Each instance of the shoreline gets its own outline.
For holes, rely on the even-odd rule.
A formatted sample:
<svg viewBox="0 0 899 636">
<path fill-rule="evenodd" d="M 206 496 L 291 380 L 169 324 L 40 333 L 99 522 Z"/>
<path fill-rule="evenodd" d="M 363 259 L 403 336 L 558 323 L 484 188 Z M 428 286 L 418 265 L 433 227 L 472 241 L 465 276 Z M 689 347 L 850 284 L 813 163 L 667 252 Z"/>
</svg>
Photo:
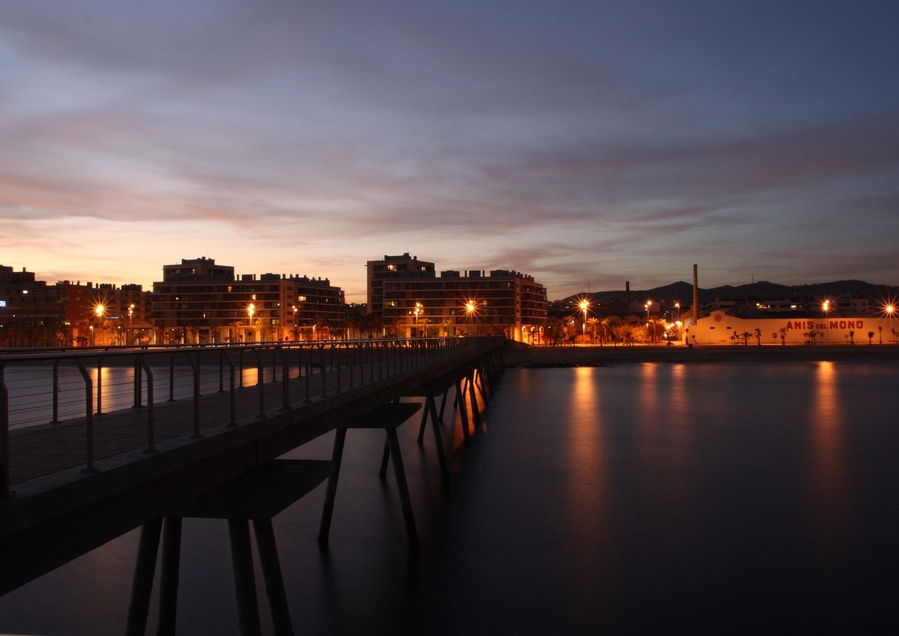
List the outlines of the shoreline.
<svg viewBox="0 0 899 636">
<path fill-rule="evenodd" d="M 857 362 L 894 361 L 899 360 L 899 345 L 892 344 L 856 345 L 736 345 L 707 345 L 690 348 L 682 346 L 641 345 L 631 346 L 541 346 L 537 347 L 515 343 L 505 354 L 506 366 L 523 368 L 586 367 L 607 366 L 611 364 L 658 362 L 681 364 L 735 362 L 807 362 L 812 361 Z"/>
</svg>

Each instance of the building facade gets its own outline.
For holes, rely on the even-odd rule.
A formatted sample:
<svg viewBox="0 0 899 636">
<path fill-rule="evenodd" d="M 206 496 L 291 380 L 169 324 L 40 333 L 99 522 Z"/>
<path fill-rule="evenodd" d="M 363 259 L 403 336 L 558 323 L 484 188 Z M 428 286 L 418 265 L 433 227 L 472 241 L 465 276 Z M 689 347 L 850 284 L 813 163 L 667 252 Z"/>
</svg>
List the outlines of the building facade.
<svg viewBox="0 0 899 636">
<path fill-rule="evenodd" d="M 0 265 L 0 347 L 55 346 L 65 345 L 65 300 L 59 289 L 35 278 L 35 274 L 23 268 L 21 272 L 13 271 L 12 267 Z"/>
<path fill-rule="evenodd" d="M 407 336 L 441 336 L 487 334 L 503 334 L 512 339 L 529 342 L 532 333 L 545 323 L 547 312 L 546 288 L 529 276 L 513 270 L 470 271 L 445 270 L 437 277 L 433 264 L 405 254 L 399 257 L 386 256 L 382 261 L 368 261 L 368 312 L 382 321 L 383 329 Z"/>
<path fill-rule="evenodd" d="M 841 315 L 809 313 L 801 315 L 785 315 L 780 312 L 767 316 L 758 314 L 742 316 L 732 315 L 719 309 L 683 328 L 682 336 L 685 343 L 701 345 L 726 345 L 735 344 L 758 345 L 837 344 L 887 344 L 899 342 L 899 317 L 892 312 L 884 312 L 879 315 Z"/>
<path fill-rule="evenodd" d="M 36 279 L 34 272 L 15 272 L 9 267 L 0 266 L 0 345 L 13 347 L 32 346 L 121 345 L 140 341 L 137 334 L 144 334 L 145 341 L 150 341 L 153 333 L 152 326 L 148 321 L 149 293 L 142 291 L 141 285 L 85 284 L 62 281 L 52 284 Z"/>
<path fill-rule="evenodd" d="M 203 257 L 198 259 L 183 259 L 180 264 L 163 266 L 163 281 L 153 284 L 153 304 L 151 316 L 164 341 L 197 343 L 212 342 L 242 342 L 310 339 L 338 336 L 344 334 L 345 302 L 343 290 L 330 284 L 328 279 L 269 273 L 258 276 L 251 274 L 235 276 L 233 267 L 216 264 L 214 260 Z"/>
</svg>

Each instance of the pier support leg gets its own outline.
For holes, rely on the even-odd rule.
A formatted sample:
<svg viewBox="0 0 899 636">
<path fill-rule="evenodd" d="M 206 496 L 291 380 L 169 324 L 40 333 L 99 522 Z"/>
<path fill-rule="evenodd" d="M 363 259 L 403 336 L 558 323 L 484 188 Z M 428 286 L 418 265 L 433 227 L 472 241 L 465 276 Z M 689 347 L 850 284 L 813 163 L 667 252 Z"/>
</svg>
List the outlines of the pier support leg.
<svg viewBox="0 0 899 636">
<path fill-rule="evenodd" d="M 390 451 L 390 447 L 388 441 L 385 436 L 385 444 L 383 449 L 381 462 L 379 472 L 379 477 L 383 479 L 386 478 L 388 463 L 389 465 Z"/>
<path fill-rule="evenodd" d="M 346 434 L 346 428 L 338 428 L 335 432 L 335 436 L 332 454 L 332 462 L 333 466 L 331 475 L 329 477 L 322 517 L 320 524 L 320 532 L 318 538 L 319 543 L 327 543 L 328 539 L 336 493 L 342 456 Z"/>
<path fill-rule="evenodd" d="M 481 428 L 482 422 L 477 403 L 477 397 L 475 392 L 474 379 L 474 372 L 472 371 L 469 377 L 468 381 L 469 397 L 476 431 Z"/>
<path fill-rule="evenodd" d="M 174 635 L 176 631 L 177 599 L 178 593 L 182 531 L 182 517 L 166 517 L 164 521 L 162 541 L 162 556 L 157 636 Z"/>
<path fill-rule="evenodd" d="M 261 636 L 258 608 L 249 531 L 249 522 L 245 519 L 228 519 L 233 571 L 238 612 L 240 636 Z"/>
<path fill-rule="evenodd" d="M 428 409 L 426 405 L 423 410 L 420 427 L 418 435 L 417 440 L 420 444 L 422 442 L 428 418 Z"/>
<path fill-rule="evenodd" d="M 438 421 L 442 423 L 449 390 L 449 388 L 447 388 L 442 397 L 442 399 L 438 417 Z"/>
<path fill-rule="evenodd" d="M 153 583 L 162 524 L 162 517 L 151 520 L 142 526 L 141 531 L 125 632 L 126 636 L 141 636 L 145 634 Z"/>
<path fill-rule="evenodd" d="M 294 632 L 289 612 L 284 584 L 271 519 L 253 519 L 259 557 L 269 603 L 273 626 L 276 636 L 293 636 Z"/>
<path fill-rule="evenodd" d="M 481 367 L 476 371 L 477 383 L 477 387 L 481 395 L 485 405 L 485 408 L 488 404 L 488 392 L 486 388 L 485 381 L 485 377 L 483 367 Z"/>
<path fill-rule="evenodd" d="M 391 428 L 387 430 L 388 441 L 390 445 L 394 468 L 408 540 L 411 547 L 417 547 L 419 542 L 415 525 L 410 496 L 408 490 L 400 449 L 398 437 L 395 429 Z"/>
<path fill-rule="evenodd" d="M 470 435 L 468 414 L 465 402 L 465 393 L 462 388 L 462 381 L 456 381 L 455 386 L 455 400 L 454 404 L 458 406 L 461 420 L 464 439 L 467 441 Z"/>
<path fill-rule="evenodd" d="M 437 415 L 436 402 L 433 396 L 426 397 L 426 407 L 431 413 L 432 428 L 434 433 L 438 457 L 441 469 L 442 477 L 444 485 L 448 484 L 449 480 L 449 472 L 441 432 Z"/>
</svg>

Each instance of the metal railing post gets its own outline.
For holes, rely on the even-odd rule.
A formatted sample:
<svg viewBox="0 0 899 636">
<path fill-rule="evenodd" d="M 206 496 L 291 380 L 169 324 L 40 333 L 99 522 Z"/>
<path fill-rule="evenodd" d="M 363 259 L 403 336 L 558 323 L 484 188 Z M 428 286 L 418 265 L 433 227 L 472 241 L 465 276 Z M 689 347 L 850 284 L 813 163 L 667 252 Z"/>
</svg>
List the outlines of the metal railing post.
<svg viewBox="0 0 899 636">
<path fill-rule="evenodd" d="M 147 413 L 148 435 L 148 447 L 144 452 L 149 454 L 159 452 L 155 448 L 155 430 L 154 393 L 154 380 L 152 371 L 149 366 L 144 357 L 141 355 L 138 359 L 140 364 L 147 376 Z"/>
<path fill-rule="evenodd" d="M 85 402 L 87 445 L 87 465 L 83 472 L 96 472 L 95 461 L 94 435 L 93 398 L 93 390 L 92 381 L 88 372 L 79 358 L 75 358 L 74 360 L 85 382 Z"/>
<path fill-rule="evenodd" d="M 288 356 L 281 346 L 276 346 L 274 350 L 276 354 L 280 354 L 282 361 L 282 410 L 290 410 L 289 389 L 289 361 Z"/>
<path fill-rule="evenodd" d="M 257 418 L 261 419 L 266 417 L 264 410 L 264 365 L 259 350 L 255 348 L 251 350 L 257 361 L 257 384 L 259 396 L 259 411 Z"/>
<path fill-rule="evenodd" d="M 102 414 L 102 362 L 103 358 L 102 356 L 97 359 L 97 401 L 96 408 L 97 406 L 96 414 Z"/>
<path fill-rule="evenodd" d="M 353 353 L 353 349 L 355 349 L 355 345 L 354 343 L 351 349 L 350 343 L 347 343 L 347 357 L 349 377 L 349 388 L 352 389 L 354 388 L 354 382 Z"/>
<path fill-rule="evenodd" d="M 336 359 L 337 357 L 336 366 L 336 382 L 337 386 L 336 390 L 336 394 L 342 394 L 341 385 L 341 375 L 340 368 L 341 370 L 340 351 L 340 345 L 341 344 L 337 343 L 333 345 L 332 351 L 336 350 Z"/>
<path fill-rule="evenodd" d="M 281 347 L 276 346 L 272 351 L 272 362 L 273 376 L 272 383 L 277 383 L 277 360 L 278 356 L 277 349 Z M 286 377 L 281 379 L 284 380 L 287 378 Z"/>
<path fill-rule="evenodd" d="M 15 493 L 11 490 L 9 436 L 8 390 L 4 380 L 4 372 L 6 363 L 0 363 L 0 501 L 14 498 Z"/>
<path fill-rule="evenodd" d="M 230 389 L 229 393 L 230 411 L 230 420 L 228 427 L 232 428 L 237 427 L 236 418 L 236 404 L 235 381 L 235 364 L 226 350 L 223 354 L 229 365 L 230 371 Z"/>
<path fill-rule="evenodd" d="M 169 393 L 169 402 L 175 401 L 174 396 L 174 388 L 175 366 L 175 354 L 173 353 L 170 357 Z"/>
<path fill-rule="evenodd" d="M 305 398 L 304 403 L 311 403 L 310 390 L 311 359 L 312 352 L 312 348 L 307 348 L 306 366 L 305 379 Z"/>
<path fill-rule="evenodd" d="M 325 367 L 324 352 L 324 344 L 318 344 L 319 352 L 319 358 L 321 374 L 322 384 L 322 396 L 323 398 L 327 396 L 326 383 Z"/>
<path fill-rule="evenodd" d="M 59 422 L 58 417 L 59 380 L 58 377 L 58 372 L 60 360 L 56 359 L 53 366 L 53 388 L 52 405 L 53 411 L 51 423 L 55 424 Z"/>
<path fill-rule="evenodd" d="M 219 393 L 224 392 L 224 380 L 223 376 L 224 368 L 224 361 L 223 357 L 226 355 L 225 351 L 220 351 L 219 356 Z"/>
<path fill-rule="evenodd" d="M 193 439 L 201 439 L 200 428 L 200 381 L 199 352 L 197 355 L 197 359 L 195 362 L 188 351 L 184 353 L 193 371 L 193 406 L 194 434 L 190 437 Z"/>
<path fill-rule="evenodd" d="M 136 354 L 133 366 L 134 374 L 134 388 L 133 386 L 134 395 L 132 408 L 140 408 L 142 405 L 142 373 L 140 361 L 141 355 Z"/>
</svg>

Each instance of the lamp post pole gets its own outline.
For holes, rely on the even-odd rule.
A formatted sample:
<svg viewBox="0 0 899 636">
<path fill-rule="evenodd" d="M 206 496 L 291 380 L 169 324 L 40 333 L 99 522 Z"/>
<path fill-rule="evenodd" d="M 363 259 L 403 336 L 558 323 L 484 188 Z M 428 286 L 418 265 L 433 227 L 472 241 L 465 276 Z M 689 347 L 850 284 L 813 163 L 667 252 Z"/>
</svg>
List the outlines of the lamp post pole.
<svg viewBox="0 0 899 636">
<path fill-rule="evenodd" d="M 582 300 L 579 306 L 582 311 L 584 316 L 583 329 L 583 336 L 586 341 L 586 332 L 587 314 L 589 303 L 587 300 Z"/>
<path fill-rule="evenodd" d="M 254 336 L 255 338 L 253 323 L 253 319 L 255 312 L 255 306 L 252 302 L 248 307 L 247 311 L 248 311 L 249 320 L 248 320 L 250 332 L 251 341 L 252 343 Z"/>
<path fill-rule="evenodd" d="M 134 309 L 135 305 L 133 303 L 129 305 L 128 318 L 129 316 L 128 339 L 128 345 L 133 344 L 133 317 Z"/>
</svg>

